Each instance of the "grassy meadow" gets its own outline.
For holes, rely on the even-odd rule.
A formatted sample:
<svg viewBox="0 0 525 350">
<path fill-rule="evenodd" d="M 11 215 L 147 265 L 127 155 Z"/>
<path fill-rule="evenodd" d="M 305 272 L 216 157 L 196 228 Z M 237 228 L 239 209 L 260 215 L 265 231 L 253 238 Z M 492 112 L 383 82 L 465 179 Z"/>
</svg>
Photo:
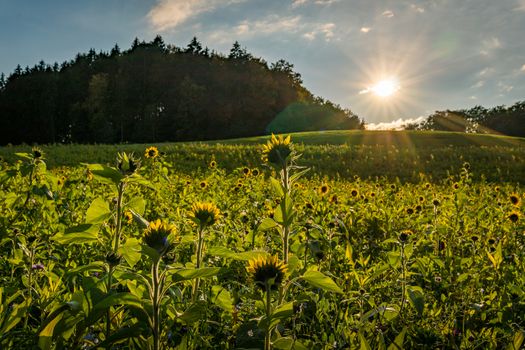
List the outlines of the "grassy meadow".
<svg viewBox="0 0 525 350">
<path fill-rule="evenodd" d="M 292 134 L 292 139 L 260 137 L 226 141 L 140 145 L 93 145 L 13 146 L 0 148 L 0 348 L 27 349 L 416 349 L 520 349 L 525 340 L 525 228 L 524 211 L 525 139 L 499 136 L 429 132 L 330 131 Z"/>
</svg>

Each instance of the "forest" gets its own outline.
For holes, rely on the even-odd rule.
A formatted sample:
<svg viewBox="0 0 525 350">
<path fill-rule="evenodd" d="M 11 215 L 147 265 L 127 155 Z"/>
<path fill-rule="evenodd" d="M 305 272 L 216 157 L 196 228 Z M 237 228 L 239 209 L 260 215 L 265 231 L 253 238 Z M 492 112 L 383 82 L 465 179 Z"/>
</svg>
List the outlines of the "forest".
<svg viewBox="0 0 525 350">
<path fill-rule="evenodd" d="M 415 130 L 454 131 L 459 132 L 501 134 L 510 136 L 525 137 L 525 100 L 514 103 L 512 106 L 496 106 L 492 108 L 486 108 L 482 106 L 478 106 L 468 109 L 437 111 L 432 114 L 420 123 L 408 125 L 405 129 Z"/>
<path fill-rule="evenodd" d="M 293 70 L 294 65 L 282 59 L 270 64 L 263 59 L 255 57 L 238 43 L 234 43 L 228 55 L 209 50 L 195 38 L 184 48 L 166 44 L 158 35 L 151 43 L 134 39 L 130 49 L 122 51 L 117 44 L 110 52 L 96 52 L 93 48 L 87 53 L 79 53 L 73 60 L 61 63 L 47 64 L 43 61 L 31 68 L 18 66 L 8 77 L 0 75 L 0 144 L 39 143 L 128 143 L 224 139 L 268 134 L 272 132 L 313 131 L 332 129 L 364 129 L 364 122 L 351 111 L 320 97 L 315 96 L 303 86 L 301 75 Z"/>
</svg>

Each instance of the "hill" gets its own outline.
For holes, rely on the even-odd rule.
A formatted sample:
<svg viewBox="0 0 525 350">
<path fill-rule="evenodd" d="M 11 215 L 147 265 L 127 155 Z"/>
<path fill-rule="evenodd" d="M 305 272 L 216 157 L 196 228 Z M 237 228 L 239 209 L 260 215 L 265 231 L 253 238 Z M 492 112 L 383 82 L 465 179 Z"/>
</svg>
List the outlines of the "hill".
<svg viewBox="0 0 525 350">
<path fill-rule="evenodd" d="M 395 131 L 326 131 L 298 133 L 291 134 L 298 150 L 303 154 L 302 161 L 305 165 L 312 167 L 319 176 L 351 178 L 358 176 L 363 178 L 374 177 L 383 177 L 413 182 L 428 181 L 440 182 L 450 174 L 457 174 L 465 162 L 470 163 L 474 180 L 502 181 L 522 183 L 525 176 L 525 139 L 513 137 L 445 132 Z M 244 167 L 254 168 L 261 166 L 260 153 L 260 145 L 268 140 L 267 136 L 204 142 L 159 143 L 155 144 L 164 155 L 163 159 L 170 163 L 171 171 L 193 175 L 206 170 L 212 160 L 217 161 L 219 167 L 229 171 Z M 116 152 L 127 151 L 142 155 L 147 147 L 153 144 L 142 144 L 96 145 L 52 145 L 42 147 L 46 154 L 47 162 L 50 167 L 77 166 L 81 163 L 114 163 Z M 0 157 L 11 163 L 17 160 L 16 152 L 26 152 L 30 150 L 29 146 L 0 147 Z"/>
<path fill-rule="evenodd" d="M 228 55 L 209 51 L 195 38 L 184 48 L 165 44 L 159 35 L 152 42 L 140 42 L 137 38 L 129 50 L 121 51 L 117 45 L 109 52 L 96 52 L 92 49 L 87 53 L 79 54 L 71 61 L 49 65 L 43 61 L 31 68 L 17 67 L 7 80 L 0 76 L 0 144 L 46 143 L 131 143 L 223 139 L 259 135 L 272 132 L 308 131 L 328 129 L 363 129 L 363 122 L 350 111 L 314 95 L 303 86 L 300 74 L 294 71 L 291 63 L 281 60 L 271 64 L 250 54 L 236 42 Z"/>
</svg>

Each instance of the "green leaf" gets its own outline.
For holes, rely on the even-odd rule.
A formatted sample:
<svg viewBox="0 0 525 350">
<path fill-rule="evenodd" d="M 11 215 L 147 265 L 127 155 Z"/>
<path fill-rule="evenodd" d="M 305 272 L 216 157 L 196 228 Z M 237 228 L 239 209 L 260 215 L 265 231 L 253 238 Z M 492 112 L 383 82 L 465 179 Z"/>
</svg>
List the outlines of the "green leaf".
<svg viewBox="0 0 525 350">
<path fill-rule="evenodd" d="M 285 194 L 284 198 L 281 201 L 279 206 L 275 209 L 274 216 L 274 220 L 278 223 L 286 226 L 292 223 L 295 213 L 293 206 L 292 201 L 289 195 Z"/>
<path fill-rule="evenodd" d="M 270 182 L 272 189 L 278 198 L 279 197 L 283 197 L 284 195 L 284 190 L 280 181 L 279 181 L 273 177 L 270 177 Z"/>
<path fill-rule="evenodd" d="M 302 170 L 295 174 L 291 176 L 290 177 L 290 183 L 292 183 L 299 179 L 301 177 L 309 171 L 310 171 L 310 168 L 305 168 L 307 169 Z"/>
<path fill-rule="evenodd" d="M 293 349 L 294 342 L 293 338 L 289 337 L 281 337 L 273 342 L 273 348 L 278 349 L 285 350 L 289 350 Z"/>
<path fill-rule="evenodd" d="M 140 322 L 119 329 L 111 334 L 108 339 L 105 340 L 99 344 L 97 344 L 97 348 L 111 348 L 110 345 L 121 341 L 127 339 L 138 337 L 148 332 L 149 328 L 147 324 Z"/>
<path fill-rule="evenodd" d="M 395 350 L 404 349 L 403 345 L 405 336 L 407 329 L 405 326 L 402 331 L 397 335 L 394 341 L 394 342 L 389 345 L 388 350 Z"/>
<path fill-rule="evenodd" d="M 212 296 L 211 300 L 214 304 L 218 306 L 224 310 L 230 313 L 233 311 L 233 299 L 231 296 L 230 292 L 221 286 L 215 284 L 212 288 Z"/>
<path fill-rule="evenodd" d="M 77 226 L 66 229 L 64 234 L 59 233 L 51 238 L 61 244 L 76 244 L 89 243 L 97 241 L 98 237 L 99 225 L 86 224 L 82 224 Z"/>
<path fill-rule="evenodd" d="M 97 224 L 101 224 L 108 219 L 111 215 L 111 211 L 107 202 L 107 201 L 100 197 L 96 197 L 92 202 L 86 213 L 86 223 L 94 225 Z"/>
<path fill-rule="evenodd" d="M 258 231 L 264 231 L 269 230 L 278 226 L 279 225 L 276 221 L 271 218 L 264 218 L 258 227 Z"/>
<path fill-rule="evenodd" d="M 120 246 L 118 251 L 130 266 L 131 268 L 138 262 L 139 262 L 142 256 L 141 252 L 142 250 L 142 246 L 140 242 L 137 238 L 128 238 L 124 244 Z"/>
<path fill-rule="evenodd" d="M 362 331 L 359 331 L 360 346 L 360 350 L 372 350 L 369 344 Z"/>
<path fill-rule="evenodd" d="M 43 350 L 47 350 L 51 348 L 54 330 L 54 329 L 57 324 L 62 318 L 63 314 L 61 313 L 50 321 L 39 334 L 39 339 L 38 343 L 40 348 Z"/>
<path fill-rule="evenodd" d="M 87 317 L 85 322 L 87 326 L 91 325 L 99 319 L 110 307 L 118 305 L 126 305 L 129 307 L 133 307 L 139 310 L 141 310 L 145 313 L 142 300 L 130 293 L 124 292 L 112 294 L 107 296 L 95 305 Z"/>
<path fill-rule="evenodd" d="M 146 201 L 141 197 L 133 197 L 125 206 L 125 208 L 132 210 L 137 214 L 142 216 L 143 214 L 144 216 Z"/>
<path fill-rule="evenodd" d="M 408 287 L 407 288 L 407 292 L 410 303 L 416 310 L 418 312 L 419 316 L 422 316 L 424 308 L 424 295 L 422 289 L 419 287 L 414 286 L 410 286 Z"/>
<path fill-rule="evenodd" d="M 205 316 L 206 312 L 206 306 L 202 303 L 198 303 L 192 304 L 180 317 L 179 315 L 179 319 L 183 321 L 187 324 L 190 325 L 200 320 Z"/>
<path fill-rule="evenodd" d="M 225 247 L 217 246 L 208 249 L 207 254 L 240 261 L 247 261 L 258 257 L 259 256 L 266 256 L 269 254 L 264 251 L 257 251 L 239 252 L 235 252 Z"/>
<path fill-rule="evenodd" d="M 136 212 L 132 209 L 129 209 L 130 213 L 131 212 L 133 219 L 142 229 L 146 229 L 149 225 L 149 222 L 145 219 L 142 216 L 142 215 Z"/>
<path fill-rule="evenodd" d="M 514 335 L 513 341 L 507 345 L 506 350 L 517 350 L 521 349 L 521 347 L 525 339 L 525 332 L 521 331 L 516 331 L 516 332 Z"/>
<path fill-rule="evenodd" d="M 324 290 L 343 294 L 343 292 L 337 284 L 329 277 L 318 271 L 306 271 L 301 278 L 306 281 L 313 286 Z"/>
<path fill-rule="evenodd" d="M 86 164 L 87 167 L 91 172 L 96 180 L 107 184 L 118 185 L 124 177 L 117 169 L 109 167 L 104 165 L 98 164 Z"/>
<path fill-rule="evenodd" d="M 194 279 L 197 278 L 203 278 L 216 276 L 220 272 L 221 268 L 215 267 L 204 267 L 206 268 L 192 269 L 182 269 L 177 271 L 173 276 L 173 281 L 176 282 Z"/>
<path fill-rule="evenodd" d="M 156 191 L 157 189 L 153 183 L 141 176 L 137 174 L 134 174 L 124 179 L 128 183 L 137 184 L 148 188 Z"/>
<path fill-rule="evenodd" d="M 25 299 L 22 303 L 13 305 L 13 310 L 4 321 L 0 330 L 0 334 L 4 334 L 16 326 L 23 318 L 27 316 L 28 307 L 31 301 L 30 299 Z M 10 304 L 9 299 L 7 304 Z"/>
<path fill-rule="evenodd" d="M 76 274 L 82 273 L 88 271 L 99 270 L 104 270 L 105 266 L 106 265 L 102 262 L 95 262 L 85 265 L 69 270 L 66 272 L 66 276 L 70 276 Z"/>
</svg>

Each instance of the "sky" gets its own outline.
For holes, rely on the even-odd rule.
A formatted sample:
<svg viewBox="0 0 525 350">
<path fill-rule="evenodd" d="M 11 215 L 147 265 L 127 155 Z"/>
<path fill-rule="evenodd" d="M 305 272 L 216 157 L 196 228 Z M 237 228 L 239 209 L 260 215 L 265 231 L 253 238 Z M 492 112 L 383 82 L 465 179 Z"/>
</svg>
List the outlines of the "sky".
<svg viewBox="0 0 525 350">
<path fill-rule="evenodd" d="M 305 86 L 313 93 L 349 109 L 375 126 L 388 127 L 424 116 L 438 110 L 512 104 L 525 98 L 525 0 L 123 0 L 0 0 L 0 71 L 9 76 L 17 64 L 33 66 L 43 59 L 46 63 L 62 62 L 90 49 L 109 51 L 116 43 L 123 49 L 129 48 L 134 38 L 150 41 L 159 33 L 168 44 L 185 47 L 195 35 L 203 45 L 226 54 L 236 40 L 251 53 L 271 63 L 282 58 L 294 64 L 294 70 L 301 74 Z"/>
</svg>

